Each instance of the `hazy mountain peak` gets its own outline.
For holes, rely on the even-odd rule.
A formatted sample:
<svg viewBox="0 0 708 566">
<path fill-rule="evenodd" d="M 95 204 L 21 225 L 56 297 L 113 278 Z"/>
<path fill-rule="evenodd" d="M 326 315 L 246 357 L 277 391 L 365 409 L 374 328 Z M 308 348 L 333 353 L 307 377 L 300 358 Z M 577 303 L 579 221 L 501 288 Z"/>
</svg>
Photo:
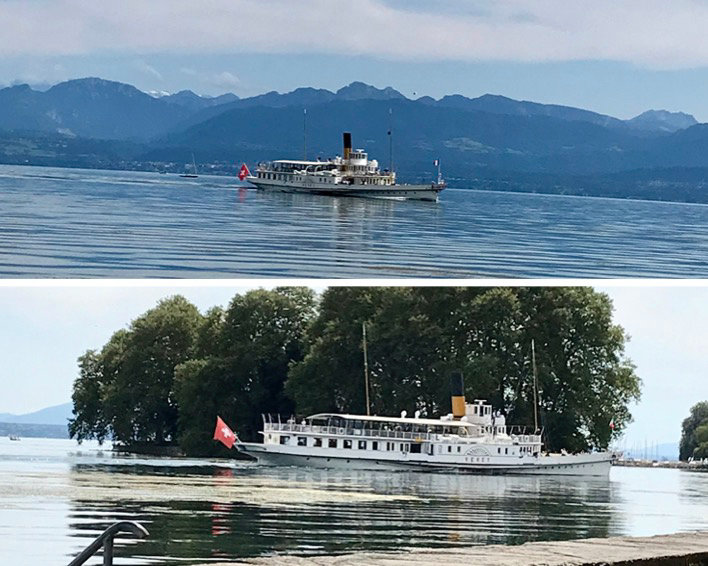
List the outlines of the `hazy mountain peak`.
<svg viewBox="0 0 708 566">
<path fill-rule="evenodd" d="M 336 97 L 346 100 L 376 99 L 378 100 L 401 99 L 407 98 L 398 91 L 389 86 L 383 89 L 379 89 L 375 87 L 359 81 L 355 81 L 346 86 L 339 89 L 336 93 Z"/>
<path fill-rule="evenodd" d="M 28 83 L 21 83 L 23 84 L 18 84 L 7 86 L 1 90 L 12 91 L 18 93 L 28 92 L 33 90 Z"/>
<path fill-rule="evenodd" d="M 486 93 L 476 98 L 478 100 L 501 101 L 516 102 L 520 102 L 513 99 L 509 97 L 497 94 Z"/>
<path fill-rule="evenodd" d="M 111 96 L 117 94 L 125 96 L 134 96 L 145 97 L 150 96 L 135 87 L 125 83 L 103 79 L 96 77 L 87 77 L 85 78 L 73 79 L 59 83 L 49 89 L 48 93 L 85 93 L 94 96 L 98 95 Z"/>
<path fill-rule="evenodd" d="M 625 122 L 634 129 L 658 131 L 673 132 L 685 129 L 698 124 L 694 116 L 683 112 L 672 112 L 665 110 L 657 110 L 651 109 Z"/>
<path fill-rule="evenodd" d="M 0 413 L 0 422 L 54 425 L 66 425 L 68 420 L 73 417 L 73 404 L 69 402 L 64 404 L 56 405 L 26 414 L 20 414 Z"/>
</svg>

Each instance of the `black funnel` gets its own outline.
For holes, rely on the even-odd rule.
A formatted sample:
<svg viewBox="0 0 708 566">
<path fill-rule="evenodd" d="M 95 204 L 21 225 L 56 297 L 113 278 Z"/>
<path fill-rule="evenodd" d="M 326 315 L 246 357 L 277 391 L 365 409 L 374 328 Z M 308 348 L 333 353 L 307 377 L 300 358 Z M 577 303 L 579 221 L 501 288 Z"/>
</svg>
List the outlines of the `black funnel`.
<svg viewBox="0 0 708 566">
<path fill-rule="evenodd" d="M 450 376 L 450 388 L 451 396 L 454 397 L 464 396 L 464 382 L 462 373 L 459 371 L 454 371 Z"/>
</svg>

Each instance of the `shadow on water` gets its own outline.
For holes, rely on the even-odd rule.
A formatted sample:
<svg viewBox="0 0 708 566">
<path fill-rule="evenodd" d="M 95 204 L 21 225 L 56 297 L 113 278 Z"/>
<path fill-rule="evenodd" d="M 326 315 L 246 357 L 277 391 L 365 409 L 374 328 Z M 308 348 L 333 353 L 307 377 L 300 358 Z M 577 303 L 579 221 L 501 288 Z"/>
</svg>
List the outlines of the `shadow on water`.
<svg viewBox="0 0 708 566">
<path fill-rule="evenodd" d="M 617 534 L 618 515 L 612 502 L 614 496 L 608 481 L 542 478 L 411 473 L 356 472 L 239 466 L 235 468 L 134 466 L 74 465 L 69 475 L 72 494 L 69 531 L 85 543 L 115 519 L 130 517 L 145 523 L 152 536 L 121 551 L 138 559 L 164 564 L 198 562 L 207 558 L 234 558 L 276 553 L 309 555 L 339 553 L 361 550 L 380 550 L 498 543 L 517 544 L 530 540 L 570 539 Z"/>
</svg>

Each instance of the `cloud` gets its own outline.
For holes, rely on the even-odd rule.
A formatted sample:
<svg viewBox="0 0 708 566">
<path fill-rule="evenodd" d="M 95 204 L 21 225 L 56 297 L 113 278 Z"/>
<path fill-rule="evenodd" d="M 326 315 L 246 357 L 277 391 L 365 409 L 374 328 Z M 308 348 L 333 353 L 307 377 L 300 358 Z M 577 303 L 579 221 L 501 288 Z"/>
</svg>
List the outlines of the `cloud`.
<svg viewBox="0 0 708 566">
<path fill-rule="evenodd" d="M 145 74 L 153 77 L 158 79 L 159 81 L 163 81 L 163 75 L 153 67 L 144 61 L 142 60 L 136 60 L 135 65 L 136 69 Z"/>
<path fill-rule="evenodd" d="M 432 0 L 425 2 L 418 0 L 359 0 L 354 4 L 346 0 L 212 0 L 197 2 L 185 0 L 127 0 L 113 4 L 88 0 L 5 0 L 0 3 L 0 20 L 13 22 L 0 37 L 0 55 L 117 53 L 291 53 L 308 52 L 371 56 L 395 60 L 538 61 L 601 60 L 622 61 L 657 68 L 683 68 L 708 65 L 708 44 L 705 40 L 705 23 L 708 19 L 708 3 L 701 0 L 597 0 L 592 3 L 568 0 L 508 0 L 500 3 L 487 0 Z"/>
<path fill-rule="evenodd" d="M 210 82 L 215 86 L 220 87 L 234 87 L 240 85 L 240 79 L 235 75 L 227 71 L 222 72 L 217 74 L 212 77 Z"/>
</svg>

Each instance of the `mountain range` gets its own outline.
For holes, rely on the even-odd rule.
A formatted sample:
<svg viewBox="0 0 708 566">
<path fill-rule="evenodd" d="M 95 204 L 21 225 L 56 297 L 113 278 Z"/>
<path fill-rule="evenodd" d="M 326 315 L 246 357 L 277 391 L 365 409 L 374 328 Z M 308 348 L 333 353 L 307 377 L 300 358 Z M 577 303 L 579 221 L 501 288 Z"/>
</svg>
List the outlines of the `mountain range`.
<svg viewBox="0 0 708 566">
<path fill-rule="evenodd" d="M 53 406 L 29 413 L 21 414 L 0 413 L 0 436 L 12 436 L 42 438 L 68 438 L 68 420 L 73 417 L 72 408 L 72 403 L 65 403 L 60 405 Z"/>
<path fill-rule="evenodd" d="M 410 99 L 391 87 L 381 89 L 356 81 L 334 92 L 306 87 L 282 94 L 275 91 L 244 99 L 231 94 L 205 98 L 190 91 L 153 97 L 130 85 L 96 78 L 69 80 L 41 92 L 23 84 L 0 90 L 0 162 L 93 167 L 180 170 L 193 153 L 201 164 L 211 163 L 212 170 L 231 172 L 241 164 L 274 158 L 300 158 L 303 154 L 305 126 L 308 157 L 329 157 L 340 152 L 341 131 L 352 131 L 355 146 L 365 148 L 386 167 L 392 161 L 402 180 L 415 181 L 432 179 L 433 159 L 441 159 L 449 184 L 468 187 L 657 198 L 707 202 L 701 183 L 708 178 L 708 127 L 687 113 L 649 110 L 627 121 L 581 108 L 516 100 L 490 93 L 473 99 L 455 93 L 436 100 L 429 97 Z"/>
<path fill-rule="evenodd" d="M 24 414 L 20 414 L 0 413 L 0 422 L 7 423 L 49 425 L 62 425 L 66 427 L 68 419 L 73 418 L 72 410 L 73 406 L 71 402 L 49 407 L 36 411 Z"/>
</svg>

